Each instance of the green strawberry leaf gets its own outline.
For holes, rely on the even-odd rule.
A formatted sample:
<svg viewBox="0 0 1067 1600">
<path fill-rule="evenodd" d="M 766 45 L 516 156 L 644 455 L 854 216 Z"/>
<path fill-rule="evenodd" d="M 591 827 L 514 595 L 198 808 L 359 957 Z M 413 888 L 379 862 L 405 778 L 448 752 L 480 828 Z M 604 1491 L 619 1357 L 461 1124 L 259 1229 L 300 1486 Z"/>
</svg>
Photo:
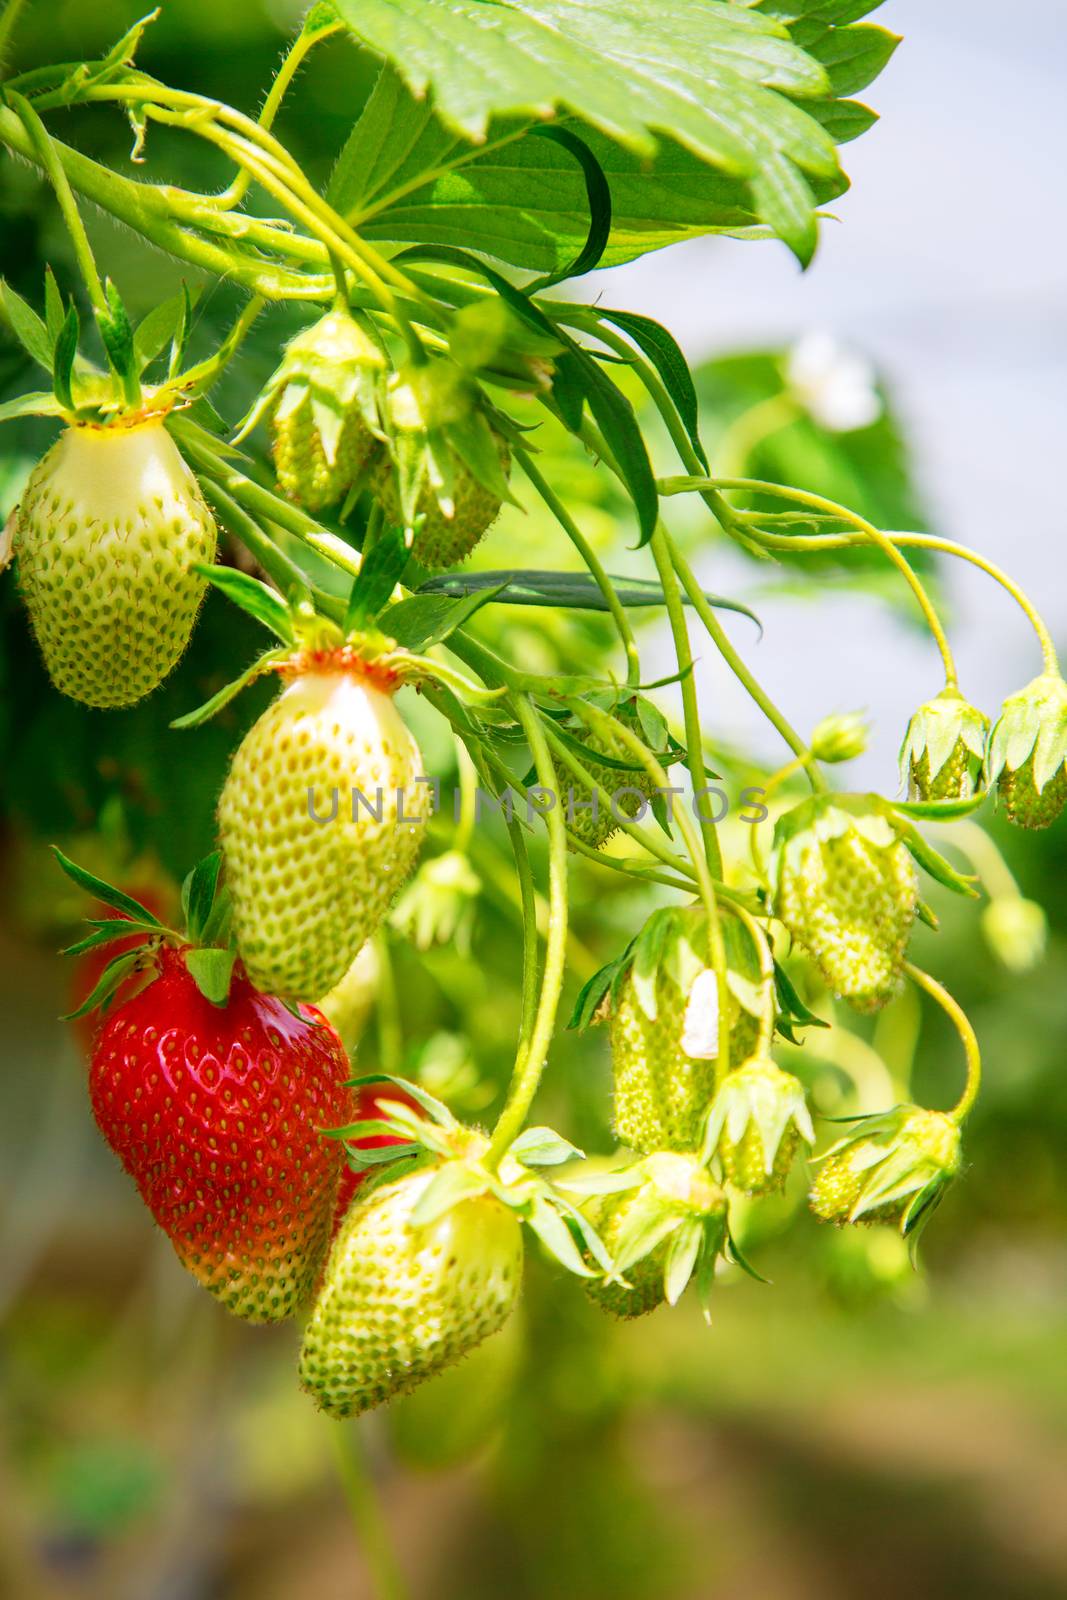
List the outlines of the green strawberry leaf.
<svg viewBox="0 0 1067 1600">
<path fill-rule="evenodd" d="M 346 633 L 365 627 L 387 606 L 395 588 L 402 577 L 410 556 L 402 527 L 392 527 L 385 530 L 362 560 L 359 572 L 353 582 L 343 625 Z"/>
<path fill-rule="evenodd" d="M 978 898 L 979 894 L 974 876 L 960 874 L 918 831 L 912 823 L 902 816 L 896 819 L 897 830 L 916 861 L 930 876 L 954 892 L 973 898 Z"/>
<path fill-rule="evenodd" d="M 241 676 L 223 687 L 199 707 L 171 721 L 170 727 L 177 730 L 185 730 L 199 726 L 213 717 L 228 704 L 246 687 L 276 664 L 285 659 L 286 651 L 271 651 L 255 660 Z"/>
<path fill-rule="evenodd" d="M 100 879 L 68 858 L 57 846 L 52 845 L 52 852 L 59 866 L 71 880 L 94 897 L 122 913 L 133 921 L 145 924 L 155 929 L 163 930 L 164 926 L 147 908 L 130 896 Z"/>
<path fill-rule="evenodd" d="M 598 585 L 588 572 L 565 572 L 543 569 L 502 569 L 498 570 L 434 575 L 420 586 L 419 595 L 467 596 L 488 589 L 498 590 L 486 598 L 501 604 L 606 612 L 610 609 Z M 630 610 L 665 605 L 662 587 L 658 580 L 608 575 L 622 604 Z M 742 603 L 705 591 L 704 596 L 710 606 L 746 616 L 762 629 L 758 615 Z M 659 687 L 683 680 L 693 668 L 688 666 L 685 671 L 643 686 L 647 688 Z M 683 603 L 692 604 L 687 595 Z"/>
<path fill-rule="evenodd" d="M 62 408 L 71 412 L 75 409 L 72 391 L 72 377 L 78 354 L 80 323 L 76 307 L 71 302 L 55 345 L 54 358 L 53 381 L 56 396 Z"/>
<path fill-rule="evenodd" d="M 136 371 L 141 374 L 176 336 L 186 313 L 186 297 L 184 293 L 167 298 L 151 309 L 139 323 L 133 335 L 133 341 Z"/>
<path fill-rule="evenodd" d="M 584 245 L 574 260 L 528 285 L 527 292 L 536 292 L 593 270 L 600 262 L 610 237 L 612 217 L 611 191 L 602 166 L 587 142 L 568 129 L 558 126 L 533 127 L 530 131 L 531 136 L 550 140 L 563 148 L 576 159 L 583 172 L 590 215 L 589 231 Z"/>
<path fill-rule="evenodd" d="M 216 850 L 197 864 L 184 881 L 181 893 L 181 903 L 189 938 L 196 944 L 203 942 L 203 931 L 210 918 L 218 886 L 221 868 L 221 852 Z"/>
<path fill-rule="evenodd" d="M 37 391 L 27 393 L 0 404 L 0 422 L 10 420 L 29 415 L 54 416 L 59 415 L 61 409 L 58 401 L 51 391 Z"/>
<path fill-rule="evenodd" d="M 435 1123 L 447 1129 L 455 1129 L 459 1124 L 447 1106 L 410 1080 L 390 1074 L 375 1073 L 362 1075 L 346 1081 L 346 1087 L 358 1088 L 375 1084 L 390 1084 L 401 1090 L 405 1096 L 415 1100 Z"/>
<path fill-rule="evenodd" d="M 0 302 L 14 336 L 32 358 L 47 371 L 51 373 L 53 366 L 53 340 L 45 324 L 38 315 L 28 304 L 5 280 L 0 279 Z"/>
<path fill-rule="evenodd" d="M 427 586 L 414 595 L 392 604 L 379 614 L 377 621 L 381 630 L 403 647 L 416 652 L 425 652 L 435 645 L 443 642 L 483 606 L 496 598 L 507 584 L 478 586 L 459 599 L 447 598 L 444 594 L 426 592 Z"/>
<path fill-rule="evenodd" d="M 653 365 L 676 406 L 694 449 L 706 469 L 710 470 L 699 432 L 698 405 L 695 385 L 686 359 L 673 335 L 664 327 L 649 317 L 633 313 L 597 308 L 597 314 L 604 320 L 613 324 L 630 337 Z"/>
<path fill-rule="evenodd" d="M 684 1221 L 670 1240 L 664 1271 L 664 1296 L 668 1305 L 673 1306 L 677 1304 L 691 1279 L 704 1242 L 704 1228 L 701 1221 L 694 1217 Z"/>
<path fill-rule="evenodd" d="M 188 950 L 185 957 L 187 968 L 201 994 L 215 1006 L 224 1007 L 228 1000 L 236 956 L 236 951 L 214 948 L 197 948 Z"/>
<path fill-rule="evenodd" d="M 106 967 L 95 987 L 82 1003 L 74 1010 L 62 1015 L 61 1020 L 66 1021 L 76 1020 L 103 1005 L 112 995 L 126 976 L 142 963 L 144 955 L 143 948 L 116 956 Z"/>
<path fill-rule="evenodd" d="M 569 1228 L 552 1204 L 543 1196 L 536 1196 L 531 1203 L 525 1219 L 552 1257 L 574 1275 L 585 1278 L 592 1278 L 598 1276 L 584 1261 Z"/>
<path fill-rule="evenodd" d="M 123 380 L 139 376 L 136 360 L 133 332 L 124 303 L 115 284 L 109 278 L 104 286 L 110 314 L 98 313 L 97 320 L 103 342 L 111 363 L 117 375 Z"/>
<path fill-rule="evenodd" d="M 52 267 L 47 265 L 45 272 L 45 324 L 52 351 L 61 330 L 65 314 L 61 294 Z"/>
<path fill-rule="evenodd" d="M 787 1023 L 780 1014 L 777 1027 L 792 1042 L 796 1043 L 791 1028 L 815 1026 L 828 1029 L 830 1024 L 812 1012 L 802 1000 L 786 970 L 778 960 L 774 958 L 774 978 L 779 1005 Z"/>
<path fill-rule="evenodd" d="M 194 568 L 202 577 L 231 601 L 274 633 L 283 643 L 293 645 L 295 638 L 292 617 L 288 606 L 276 590 L 249 574 L 232 568 L 203 563 L 195 563 Z"/>
<path fill-rule="evenodd" d="M 60 954 L 64 956 L 76 957 L 89 951 L 128 937 L 135 933 L 151 935 L 159 932 L 158 927 L 123 916 L 98 923 L 94 920 L 94 931 L 74 944 L 63 949 Z"/>
<path fill-rule="evenodd" d="M 983 791 L 966 798 L 926 801 L 893 801 L 895 810 L 920 821 L 947 821 L 967 816 L 980 809 L 987 797 L 987 792 Z"/>
<path fill-rule="evenodd" d="M 553 1166 L 584 1157 L 584 1153 L 549 1127 L 533 1127 L 525 1130 L 511 1145 L 509 1153 L 522 1163 L 529 1166 Z"/>
<path fill-rule="evenodd" d="M 489 1187 L 486 1176 L 460 1162 L 451 1161 L 444 1164 L 431 1180 L 411 1211 L 410 1224 L 417 1228 L 433 1223 L 463 1201 L 485 1193 Z"/>
</svg>

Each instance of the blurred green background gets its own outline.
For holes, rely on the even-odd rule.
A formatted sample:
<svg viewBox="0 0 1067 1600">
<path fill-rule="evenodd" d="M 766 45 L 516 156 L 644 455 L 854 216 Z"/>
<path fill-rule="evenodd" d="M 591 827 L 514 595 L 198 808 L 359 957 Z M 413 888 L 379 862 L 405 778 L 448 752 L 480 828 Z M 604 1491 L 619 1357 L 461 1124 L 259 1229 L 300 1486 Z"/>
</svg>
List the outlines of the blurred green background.
<svg viewBox="0 0 1067 1600">
<path fill-rule="evenodd" d="M 0 982 L 4 1069 L 0 1082 L 0 1594 L 102 1600 L 353 1600 L 372 1595 L 376 1548 L 387 1537 L 418 1599 L 771 1600 L 1061 1596 L 1067 1594 L 1067 1246 L 1067 1093 L 1061 1059 L 1067 1024 L 1066 830 L 1023 838 L 982 814 L 1023 890 L 1046 903 L 1051 924 L 1045 961 L 1013 973 L 983 941 L 976 909 L 930 895 L 944 926 L 916 946 L 972 1014 L 987 1058 L 986 1089 L 969 1130 L 968 1167 L 925 1235 L 918 1272 L 895 1236 L 877 1229 L 835 1234 L 805 1218 L 802 1186 L 742 1223 L 744 1245 L 772 1285 L 726 1273 L 709 1332 L 692 1303 L 631 1326 L 611 1324 L 585 1302 L 580 1286 L 532 1260 L 522 1324 L 411 1401 L 343 1430 L 318 1418 L 294 1385 L 295 1331 L 236 1325 L 184 1276 L 91 1125 L 80 1041 L 57 1018 L 77 981 L 55 954 L 84 910 L 48 862 L 46 842 L 56 839 L 98 871 L 164 892 L 211 843 L 211 813 L 227 754 L 262 702 L 253 694 L 196 734 L 170 733 L 165 724 L 241 669 L 255 645 L 253 626 L 210 598 L 189 657 L 166 688 L 134 712 L 95 716 L 60 700 L 45 683 L 8 573 L 0 585 Z M 392 939 L 396 1008 L 385 1003 L 359 1050 L 366 1071 L 393 1047 L 463 1112 L 479 1117 L 498 1095 L 516 1029 L 518 941 L 504 859 L 489 830 L 474 859 L 483 882 L 470 955 L 446 946 L 421 955 Z M 156 75 L 254 108 L 276 64 L 298 5 L 166 0 L 140 59 Z M 742 437 L 744 465 L 841 498 L 890 528 L 922 521 L 905 441 L 888 411 L 868 428 L 834 434 L 803 414 L 772 438 Z M 55 208 L 32 173 L 0 165 L 0 272 L 37 305 L 46 261 L 69 292 L 76 284 Z M 279 127 L 312 174 L 323 176 L 360 103 L 367 66 L 343 46 L 312 62 Z M 591 1150 L 608 1150 L 606 1048 L 598 1032 L 557 1043 L 546 1084 L 545 1116 Z M 902 999 L 879 1018 L 874 1041 L 895 1082 L 947 1105 L 959 1080 L 957 1045 L 946 1029 Z M 576 865 L 572 988 L 622 944 L 655 902 L 620 879 Z M 102 52 L 137 15 L 124 0 L 32 6 L 19 34 L 19 66 Z M 739 419 L 783 390 L 786 362 L 771 351 L 735 353 L 700 370 L 709 448 L 739 449 Z M 882 1083 L 866 1049 L 872 1031 L 851 1023 L 791 1059 L 824 1110 L 874 1109 Z M 583 661 L 607 639 L 599 621 L 503 610 L 482 623 L 537 668 Z M 556 480 L 585 506 L 583 524 L 618 571 L 634 560 L 624 508 L 588 462 L 546 438 Z M 174 289 L 182 271 L 94 217 L 93 242 L 136 313 Z M 264 317 L 218 404 L 239 417 L 295 323 Z M 146 176 L 209 185 L 225 179 L 200 146 L 153 129 Z M 552 565 L 566 554 L 542 518 L 514 516 L 483 562 Z M 0 514 L 8 511 L 51 430 L 27 422 L 0 431 Z M 115 113 L 81 110 L 53 130 L 125 170 L 131 133 Z M 817 639 L 819 591 L 883 587 L 868 569 L 785 572 Z M 36 383 L 0 327 L 0 399 Z M 198 335 L 206 349 L 233 307 L 225 290 L 204 294 Z M 433 770 L 447 774 L 449 747 L 428 719 L 418 725 Z M 354 1477 L 355 1527 L 336 1472 L 339 1433 Z M 716 749 L 721 771 L 759 779 L 743 751 Z M 713 530 L 696 516 L 682 529 L 693 550 L 707 551 Z"/>
</svg>

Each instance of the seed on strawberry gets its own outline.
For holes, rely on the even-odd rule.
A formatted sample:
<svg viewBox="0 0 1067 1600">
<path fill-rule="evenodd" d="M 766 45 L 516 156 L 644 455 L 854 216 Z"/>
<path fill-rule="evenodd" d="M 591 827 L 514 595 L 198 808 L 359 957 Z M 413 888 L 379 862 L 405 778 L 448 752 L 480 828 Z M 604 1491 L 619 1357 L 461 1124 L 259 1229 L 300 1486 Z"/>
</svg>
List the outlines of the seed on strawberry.
<svg viewBox="0 0 1067 1600">
<path fill-rule="evenodd" d="M 986 782 L 996 785 L 998 798 L 1002 801 L 1009 822 L 1035 830 L 1046 827 L 1056 820 L 1067 802 L 1067 685 L 1057 672 L 1045 672 L 1006 701 L 992 731 L 986 765 Z"/>
<path fill-rule="evenodd" d="M 973 794 L 981 775 L 989 725 L 988 718 L 964 699 L 955 688 L 946 688 L 933 700 L 920 707 L 910 721 L 900 753 L 901 772 L 911 798 L 923 801 L 968 798 Z"/>
<path fill-rule="evenodd" d="M 775 914 L 812 957 L 830 988 L 859 1009 L 870 1012 L 885 1004 L 898 989 L 918 899 L 916 876 L 909 850 L 877 796 L 819 794 L 797 806 L 777 821 L 771 869 Z"/>
<path fill-rule="evenodd" d="M 734 1187 L 753 1197 L 782 1189 L 802 1140 L 814 1144 L 814 1130 L 803 1089 L 797 1079 L 781 1070 L 772 1059 L 755 1056 L 727 1075 L 716 1097 L 708 1123 L 704 1147 L 705 1155 L 718 1154 L 726 1180 Z"/>
<path fill-rule="evenodd" d="M 480 406 L 477 387 L 447 360 L 437 360 L 398 373 L 389 381 L 386 414 L 390 448 L 376 459 L 370 483 L 388 522 L 414 530 L 410 549 L 417 560 L 428 569 L 451 567 L 468 556 L 497 517 L 506 494 L 511 455 L 504 439 L 490 425 Z"/>
<path fill-rule="evenodd" d="M 292 681 L 250 730 L 234 756 L 219 802 L 219 825 L 239 951 L 254 984 L 274 994 L 317 1001 L 340 982 L 407 877 L 419 851 L 430 795 L 417 746 L 394 705 L 387 674 L 376 680 L 372 666 L 342 649 L 295 656 L 285 670 Z"/>
<path fill-rule="evenodd" d="M 903 1234 L 911 1233 L 926 1219 L 961 1166 L 960 1127 L 950 1116 L 912 1106 L 901 1106 L 884 1115 L 858 1119 L 854 1130 L 819 1158 L 819 1170 L 810 1194 L 810 1206 L 818 1218 L 839 1224 L 884 1222 L 898 1225 Z"/>
<path fill-rule="evenodd" d="M 423 1225 L 413 1221 L 413 1210 L 440 1168 L 422 1168 L 376 1186 L 352 1207 L 334 1243 L 305 1336 L 300 1361 L 300 1381 L 322 1410 L 339 1419 L 358 1414 L 409 1390 L 462 1358 L 503 1325 L 518 1303 L 524 1255 L 520 1224 L 514 1211 L 487 1192 L 465 1200 Z"/>
<path fill-rule="evenodd" d="M 727 1200 L 722 1190 L 696 1158 L 671 1152 L 658 1152 L 645 1157 L 633 1171 L 634 1185 L 619 1192 L 610 1192 L 587 1201 L 585 1211 L 615 1264 L 613 1273 L 586 1281 L 587 1292 L 595 1303 L 619 1318 L 635 1318 L 677 1301 L 703 1259 L 709 1281 L 716 1257 L 721 1254 L 726 1236 Z"/>
<path fill-rule="evenodd" d="M 710 945 L 706 915 L 701 907 L 691 906 L 654 913 L 628 955 L 624 969 L 612 986 L 610 1001 L 610 1032 L 614 1087 L 614 1124 L 621 1143 L 641 1152 L 696 1149 L 717 1084 L 720 1030 L 717 985 L 710 965 Z M 744 926 L 724 908 L 721 919 L 727 958 L 731 1004 L 729 1023 L 731 1060 L 746 1059 L 755 1047 L 765 996 L 758 955 Z"/>
<path fill-rule="evenodd" d="M 341 1042 L 324 1018 L 309 1007 L 299 1019 L 279 1000 L 258 992 L 237 969 L 225 1005 L 209 1003 L 192 979 L 182 951 L 164 945 L 154 956 L 158 974 L 141 992 L 111 1011 L 96 1039 L 90 1072 L 90 1096 L 96 1121 L 186 1268 L 233 1313 L 252 1322 L 279 1321 L 291 1315 L 309 1297 L 329 1235 L 343 1157 L 341 1145 L 320 1132 L 349 1122 L 353 1100 L 344 1083 L 349 1067 Z"/>
<path fill-rule="evenodd" d="M 378 421 L 379 397 L 386 370 L 386 355 L 366 327 L 345 310 L 335 309 L 296 336 L 288 345 L 282 361 L 246 423 L 246 432 L 265 410 L 269 416 L 276 476 L 284 493 L 314 513 L 338 503 L 361 478 L 378 448 L 381 433 Z"/>
<path fill-rule="evenodd" d="M 34 632 L 53 683 L 62 692 L 91 707 L 110 708 L 132 705 L 161 684 L 186 649 L 207 584 L 193 566 L 215 560 L 216 528 L 195 479 L 159 418 L 134 425 L 70 425 L 33 470 L 17 513 L 15 540 L 19 581 Z"/>
</svg>

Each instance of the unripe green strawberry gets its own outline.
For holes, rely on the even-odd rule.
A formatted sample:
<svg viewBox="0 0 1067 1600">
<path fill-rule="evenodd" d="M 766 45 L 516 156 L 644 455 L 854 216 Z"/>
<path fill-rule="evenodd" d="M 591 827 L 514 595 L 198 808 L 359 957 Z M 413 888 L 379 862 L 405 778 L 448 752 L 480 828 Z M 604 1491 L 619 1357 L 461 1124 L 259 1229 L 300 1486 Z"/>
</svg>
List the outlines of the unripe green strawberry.
<svg viewBox="0 0 1067 1600">
<path fill-rule="evenodd" d="M 812 957 L 830 988 L 862 1011 L 874 1011 L 886 1003 L 898 989 L 918 902 L 916 875 L 911 856 L 883 802 L 874 796 L 818 794 L 786 813 L 776 824 L 771 869 L 774 913 Z"/>
<path fill-rule="evenodd" d="M 881 1116 L 858 1119 L 855 1130 L 819 1158 L 819 1170 L 810 1195 L 811 1208 L 820 1219 L 840 1224 L 853 1222 L 897 1224 L 903 1234 L 911 1232 L 925 1220 L 961 1167 L 960 1128 L 951 1116 L 905 1105 Z"/>
<path fill-rule="evenodd" d="M 986 765 L 987 782 L 995 784 L 1009 822 L 1032 829 L 1045 828 L 1058 818 L 1067 800 L 1067 686 L 1057 672 L 1045 672 L 1005 702 L 991 735 Z"/>
<path fill-rule="evenodd" d="M 619 1141 L 640 1152 L 696 1150 L 717 1084 L 720 1030 L 717 986 L 711 966 L 707 922 L 703 908 L 694 906 L 655 912 L 628 955 L 625 967 L 611 988 L 610 1032 L 614 1085 L 614 1124 Z M 727 954 L 731 1007 L 729 1022 L 731 1059 L 747 1059 L 755 1045 L 765 996 L 757 953 L 744 926 L 723 908 L 721 923 Z"/>
<path fill-rule="evenodd" d="M 766 1057 L 753 1057 L 728 1074 L 717 1094 L 708 1123 L 703 1154 L 718 1154 L 726 1181 L 749 1196 L 761 1195 L 783 1188 L 801 1141 L 814 1144 L 814 1130 L 801 1083 Z"/>
<path fill-rule="evenodd" d="M 567 737 L 573 753 L 608 797 L 606 801 L 580 780 L 558 756 L 555 760 L 557 802 L 572 833 L 591 848 L 599 848 L 620 829 L 616 812 L 629 819 L 641 817 L 656 792 L 657 783 L 626 746 L 593 732 L 576 713 L 557 725 L 560 733 Z M 620 695 L 593 693 L 587 697 L 643 740 L 661 765 L 670 765 L 676 758 L 665 719 L 652 703 L 631 692 Z M 607 755 L 618 767 L 596 759 Z"/>
<path fill-rule="evenodd" d="M 273 456 L 279 485 L 288 496 L 314 513 L 338 503 L 361 478 L 377 449 L 380 436 L 377 405 L 386 370 L 386 355 L 365 327 L 348 312 L 336 308 L 293 339 L 246 427 L 253 425 L 265 409 L 269 412 Z"/>
<path fill-rule="evenodd" d="M 90 706 L 106 708 L 129 706 L 154 690 L 173 669 L 188 643 L 207 584 L 193 566 L 215 560 L 216 527 L 194 477 L 159 418 L 133 425 L 70 425 L 32 472 L 16 517 L 15 542 L 20 587 L 50 676 L 58 690 Z"/>
<path fill-rule="evenodd" d="M 386 415 L 390 449 L 377 459 L 370 483 L 388 522 L 413 529 L 412 554 L 424 566 L 435 570 L 451 566 L 466 559 L 496 518 L 507 493 L 510 453 L 504 439 L 491 427 L 480 406 L 478 389 L 452 362 L 438 359 L 397 373 L 389 382 Z"/>
<path fill-rule="evenodd" d="M 585 1211 L 615 1263 L 616 1275 L 586 1281 L 587 1294 L 600 1306 L 619 1318 L 636 1318 L 678 1300 L 703 1255 L 709 1275 L 726 1239 L 727 1200 L 701 1163 L 691 1156 L 659 1151 L 644 1158 L 633 1171 L 634 1186 L 593 1198 L 586 1203 Z"/>
<path fill-rule="evenodd" d="M 900 753 L 901 772 L 911 798 L 923 801 L 968 798 L 973 794 L 981 774 L 989 726 L 988 718 L 964 699 L 955 688 L 946 688 L 933 700 L 920 707 L 910 721 Z"/>
<path fill-rule="evenodd" d="M 219 825 L 239 951 L 255 984 L 287 998 L 317 999 L 329 992 L 345 975 L 363 944 L 379 925 L 417 858 L 430 799 L 419 750 L 394 705 L 388 677 L 347 649 L 298 654 L 285 669 L 292 681 L 250 730 L 234 756 L 219 802 Z"/>
<path fill-rule="evenodd" d="M 305 1337 L 300 1360 L 300 1381 L 322 1410 L 337 1418 L 357 1415 L 411 1389 L 456 1362 L 502 1326 L 514 1309 L 520 1292 L 523 1258 L 521 1227 L 515 1212 L 489 1193 L 462 1200 L 434 1220 L 419 1226 L 411 1214 L 440 1168 L 423 1168 L 379 1185 L 352 1207 L 335 1241 Z"/>
</svg>

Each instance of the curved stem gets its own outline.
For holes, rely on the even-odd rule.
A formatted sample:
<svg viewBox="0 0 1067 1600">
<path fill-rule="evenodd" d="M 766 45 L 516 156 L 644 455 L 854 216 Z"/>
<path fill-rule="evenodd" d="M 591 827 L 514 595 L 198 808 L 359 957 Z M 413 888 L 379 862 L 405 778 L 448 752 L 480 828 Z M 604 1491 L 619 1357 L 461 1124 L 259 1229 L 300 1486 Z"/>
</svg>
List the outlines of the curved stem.
<svg viewBox="0 0 1067 1600">
<path fill-rule="evenodd" d="M 979 1091 L 981 1079 L 981 1058 L 977 1039 L 971 1023 L 956 1000 L 932 976 L 910 963 L 905 963 L 905 970 L 915 983 L 934 999 L 947 1014 L 958 1032 L 965 1052 L 967 1075 L 964 1090 L 958 1102 L 948 1114 L 953 1121 L 960 1124 L 972 1109 Z"/>
<path fill-rule="evenodd" d="M 634 633 L 614 585 L 595 552 L 559 498 L 534 464 L 528 452 L 520 445 L 512 446 L 514 455 L 525 474 L 558 521 L 581 556 L 602 594 L 616 627 L 627 663 L 626 682 L 633 688 L 641 682 L 640 660 Z"/>
<path fill-rule="evenodd" d="M 982 571 L 1000 585 L 1018 605 L 1030 623 L 1037 637 L 1046 673 L 1058 673 L 1059 667 L 1056 649 L 1046 626 L 1036 608 L 1018 584 L 996 564 L 963 544 L 937 536 L 908 531 L 891 531 L 884 535 L 896 545 L 933 551 L 965 561 Z M 837 532 L 811 536 L 773 534 L 753 524 L 748 531 L 768 548 L 799 553 L 816 553 L 830 549 L 846 548 L 863 542 L 862 537 L 854 534 Z"/>
<path fill-rule="evenodd" d="M 549 845 L 549 917 L 544 969 L 536 1014 L 527 1044 L 518 1051 L 509 1095 L 494 1130 L 485 1159 L 492 1170 L 522 1128 L 537 1090 L 554 1028 L 565 972 L 568 912 L 566 886 L 566 834 L 561 813 L 554 807 L 546 816 Z M 517 696 L 516 711 L 529 742 L 540 785 L 550 788 L 553 775 L 552 760 L 539 716 L 526 696 Z"/>
<path fill-rule="evenodd" d="M 651 538 L 651 550 L 661 583 L 678 666 L 686 742 L 686 763 L 694 784 L 694 798 L 703 798 L 707 776 L 704 762 L 703 737 L 693 669 L 694 665 L 684 608 L 670 554 L 670 548 L 664 525 L 660 520 Z M 697 803 L 697 812 L 706 858 L 711 871 L 718 877 L 723 876 L 723 861 L 714 821 L 708 816 L 702 804 Z"/>
<path fill-rule="evenodd" d="M 691 603 L 723 658 L 750 696 L 804 766 L 811 788 L 816 791 L 827 787 L 817 764 L 811 756 L 807 743 L 791 725 L 752 674 L 734 647 L 712 608 L 705 599 L 703 592 L 685 558 L 668 535 L 668 546 L 672 562 Z"/>
<path fill-rule="evenodd" d="M 50 136 L 37 112 L 25 98 L 13 91 L 8 91 L 8 100 L 19 116 L 32 143 L 35 155 L 52 186 L 95 312 L 106 317 L 110 315 L 110 309 L 81 216 L 68 179 Z"/>
<path fill-rule="evenodd" d="M 271 128 L 280 105 L 299 68 L 310 51 L 317 43 L 343 30 L 344 24 L 335 21 L 311 32 L 301 32 L 293 42 L 276 75 L 262 107 L 258 121 L 261 128 L 267 131 Z M 230 208 L 238 204 L 246 193 L 251 180 L 247 172 L 241 171 L 226 191 L 218 197 L 218 205 Z"/>
<path fill-rule="evenodd" d="M 327 1421 L 337 1468 L 351 1516 L 374 1589 L 376 1600 L 405 1600 L 408 1592 L 397 1564 L 356 1424 Z"/>
<path fill-rule="evenodd" d="M 455 740 L 455 747 L 460 795 L 460 811 L 452 847 L 458 853 L 467 853 L 477 818 L 477 771 L 463 740 L 457 736 Z"/>
<path fill-rule="evenodd" d="M 956 688 L 958 679 L 952 652 L 939 617 L 921 580 L 891 538 L 858 514 L 814 493 L 757 479 L 717 477 L 713 484 L 721 491 L 738 491 L 770 494 L 838 516 L 856 527 L 866 540 L 876 545 L 898 569 L 913 593 L 941 656 L 945 674 L 946 688 Z"/>
</svg>

